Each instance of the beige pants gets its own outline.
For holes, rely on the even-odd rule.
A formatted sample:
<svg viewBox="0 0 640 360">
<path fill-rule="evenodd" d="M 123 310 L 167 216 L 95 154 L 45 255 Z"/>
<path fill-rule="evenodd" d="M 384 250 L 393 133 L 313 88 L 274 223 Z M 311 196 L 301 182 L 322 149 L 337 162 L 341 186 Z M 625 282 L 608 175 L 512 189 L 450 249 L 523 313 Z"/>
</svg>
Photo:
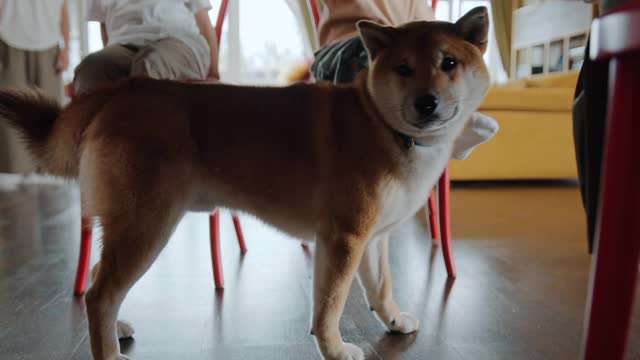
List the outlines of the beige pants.
<svg viewBox="0 0 640 360">
<path fill-rule="evenodd" d="M 80 94 L 130 76 L 145 76 L 157 79 L 178 80 L 203 79 L 207 74 L 201 71 L 192 50 L 180 40 L 173 38 L 166 38 L 143 47 L 128 45 L 110 45 L 99 51 L 86 56 L 76 69 L 74 83 L 76 94 Z"/>
<path fill-rule="evenodd" d="M 44 90 L 47 94 L 60 100 L 62 96 L 62 79 L 55 66 L 59 50 L 57 47 L 40 51 L 27 51 L 14 48 L 0 40 L 0 88 L 36 86 Z M 26 173 L 35 170 L 34 164 L 15 131 L 0 121 L 0 172 Z"/>
</svg>

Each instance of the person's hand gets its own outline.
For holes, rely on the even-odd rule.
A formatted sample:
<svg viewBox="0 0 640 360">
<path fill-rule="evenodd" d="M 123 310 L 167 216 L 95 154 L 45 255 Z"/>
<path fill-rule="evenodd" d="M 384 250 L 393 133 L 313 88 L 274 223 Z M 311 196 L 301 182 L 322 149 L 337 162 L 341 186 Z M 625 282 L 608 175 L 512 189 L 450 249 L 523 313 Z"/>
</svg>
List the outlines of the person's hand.
<svg viewBox="0 0 640 360">
<path fill-rule="evenodd" d="M 65 48 L 66 49 L 61 49 L 58 54 L 56 62 L 56 67 L 57 73 L 61 73 L 65 71 L 69 66 L 69 50 Z"/>
<path fill-rule="evenodd" d="M 220 77 L 219 72 L 217 66 L 213 66 L 213 64 L 210 68 L 207 78 L 212 79 L 212 78 L 215 79 L 220 80 Z"/>
</svg>

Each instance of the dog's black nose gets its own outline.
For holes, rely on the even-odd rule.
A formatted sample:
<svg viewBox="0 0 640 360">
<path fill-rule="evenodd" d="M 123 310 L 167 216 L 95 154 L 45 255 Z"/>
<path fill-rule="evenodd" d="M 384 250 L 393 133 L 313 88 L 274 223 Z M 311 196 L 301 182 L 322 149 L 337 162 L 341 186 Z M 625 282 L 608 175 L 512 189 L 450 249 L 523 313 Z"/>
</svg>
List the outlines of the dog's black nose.
<svg viewBox="0 0 640 360">
<path fill-rule="evenodd" d="M 414 105 L 418 113 L 423 116 L 428 116 L 432 115 L 435 111 L 437 107 L 438 103 L 438 98 L 432 95 L 425 95 L 418 97 L 415 101 Z"/>
</svg>

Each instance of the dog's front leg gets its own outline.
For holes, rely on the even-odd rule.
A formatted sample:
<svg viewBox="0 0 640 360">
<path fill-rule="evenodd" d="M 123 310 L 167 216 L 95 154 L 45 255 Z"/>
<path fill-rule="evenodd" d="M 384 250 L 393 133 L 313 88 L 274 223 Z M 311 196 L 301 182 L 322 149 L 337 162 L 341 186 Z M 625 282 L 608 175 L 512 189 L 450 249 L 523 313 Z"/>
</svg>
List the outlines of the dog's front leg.
<svg viewBox="0 0 640 360">
<path fill-rule="evenodd" d="M 389 262 L 389 237 L 387 233 L 371 240 L 367 246 L 358 273 L 362 284 L 365 289 L 371 310 L 376 312 L 378 316 L 391 331 L 406 334 L 416 331 L 419 325 L 419 321 L 412 315 L 400 312 L 398 307 L 393 298 L 392 285 L 392 280 Z"/>
<path fill-rule="evenodd" d="M 316 249 L 314 285 L 313 333 L 316 337 L 319 348 L 325 359 L 338 360 L 364 360 L 364 354 L 362 350 L 353 344 L 343 343 L 339 330 L 339 321 L 343 311 L 348 293 L 366 245 L 366 238 L 349 234 L 334 234 L 318 238 Z"/>
</svg>

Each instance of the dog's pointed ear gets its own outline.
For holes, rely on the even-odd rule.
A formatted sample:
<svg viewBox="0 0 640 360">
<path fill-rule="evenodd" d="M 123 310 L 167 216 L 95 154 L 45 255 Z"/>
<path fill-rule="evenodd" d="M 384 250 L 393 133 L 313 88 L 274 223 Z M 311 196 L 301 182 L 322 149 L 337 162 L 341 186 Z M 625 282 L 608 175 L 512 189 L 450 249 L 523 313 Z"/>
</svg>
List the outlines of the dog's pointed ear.
<svg viewBox="0 0 640 360">
<path fill-rule="evenodd" d="M 455 23 L 457 30 L 465 39 L 478 47 L 483 54 L 486 51 L 488 42 L 489 18 L 487 7 L 481 6 L 471 10 Z"/>
<path fill-rule="evenodd" d="M 371 60 L 372 61 L 377 57 L 380 51 L 390 46 L 392 41 L 393 27 L 380 25 L 374 22 L 366 20 L 359 20 L 356 24 L 358 31 Z"/>
</svg>

